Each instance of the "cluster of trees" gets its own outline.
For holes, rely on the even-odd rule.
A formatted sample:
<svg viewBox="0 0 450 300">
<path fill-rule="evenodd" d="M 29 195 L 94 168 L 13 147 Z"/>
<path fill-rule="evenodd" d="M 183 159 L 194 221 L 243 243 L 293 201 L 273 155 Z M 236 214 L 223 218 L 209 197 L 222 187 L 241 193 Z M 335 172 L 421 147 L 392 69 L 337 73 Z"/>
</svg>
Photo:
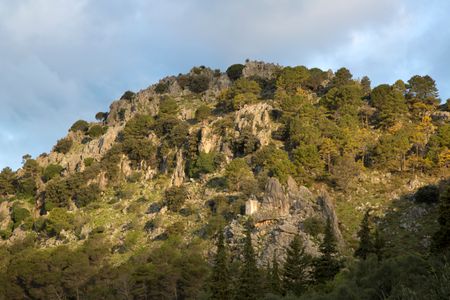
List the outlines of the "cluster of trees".
<svg viewBox="0 0 450 300">
<path fill-rule="evenodd" d="M 217 239 L 217 250 L 213 262 L 212 270 L 208 285 L 211 299 L 260 299 L 265 295 L 271 294 L 280 296 L 285 295 L 291 295 L 300 296 L 313 286 L 320 286 L 333 279 L 342 266 L 342 261 L 338 255 L 335 238 L 328 220 L 322 243 L 319 248 L 321 254 L 317 257 L 313 257 L 305 252 L 305 248 L 302 244 L 300 236 L 296 235 L 286 249 L 284 264 L 279 267 L 279 258 L 282 253 L 274 253 L 273 259 L 267 262 L 267 266 L 258 266 L 252 244 L 251 229 L 247 226 L 244 244 L 239 259 L 232 260 L 225 244 L 223 233 L 219 231 Z"/>
</svg>

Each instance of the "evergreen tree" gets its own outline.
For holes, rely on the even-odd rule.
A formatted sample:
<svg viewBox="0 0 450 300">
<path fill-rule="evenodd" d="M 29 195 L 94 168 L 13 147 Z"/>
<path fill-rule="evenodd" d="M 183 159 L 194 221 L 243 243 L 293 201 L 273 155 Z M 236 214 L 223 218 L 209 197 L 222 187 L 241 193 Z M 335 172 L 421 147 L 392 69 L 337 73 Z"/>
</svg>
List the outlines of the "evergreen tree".
<svg viewBox="0 0 450 300">
<path fill-rule="evenodd" d="M 373 244 L 371 236 L 369 222 L 370 210 L 367 210 L 362 220 L 360 227 L 360 229 L 357 234 L 359 238 L 359 246 L 356 250 L 354 254 L 354 256 L 362 259 L 365 260 L 370 253 L 373 252 Z"/>
<path fill-rule="evenodd" d="M 230 299 L 230 275 L 228 263 L 228 259 L 225 247 L 224 238 L 222 230 L 219 230 L 217 244 L 217 250 L 216 255 L 214 259 L 214 264 L 212 269 L 212 273 L 210 281 L 211 295 L 211 299 Z"/>
<path fill-rule="evenodd" d="M 435 252 L 450 250 L 450 183 L 448 180 L 441 189 L 440 194 L 440 199 L 439 216 L 438 221 L 440 226 L 439 230 L 434 234 L 433 241 L 432 250 Z"/>
<path fill-rule="evenodd" d="M 279 268 L 278 261 L 276 256 L 276 252 L 275 250 L 272 261 L 272 266 L 270 276 L 270 286 L 271 292 L 278 295 L 282 293 L 282 284 L 279 272 Z"/>
<path fill-rule="evenodd" d="M 300 238 L 297 234 L 290 244 L 286 251 L 286 260 L 284 265 L 283 276 L 283 281 L 284 287 L 287 292 L 291 292 L 298 296 L 302 294 L 306 289 L 310 280 L 310 272 L 311 260 L 310 256 L 305 253 L 305 249 L 301 242 Z"/>
<path fill-rule="evenodd" d="M 373 248 L 374 246 L 374 252 L 379 262 L 383 259 L 383 251 L 385 244 L 385 242 L 380 233 L 378 229 L 376 229 L 374 235 L 374 243 Z"/>
<path fill-rule="evenodd" d="M 333 232 L 330 219 L 328 217 L 327 221 L 323 240 L 319 248 L 321 256 L 315 259 L 314 264 L 314 278 L 317 283 L 324 283 L 329 280 L 333 279 L 335 275 L 339 272 L 341 266 L 341 262 L 336 257 L 338 253 L 336 246 L 336 239 Z"/>
<path fill-rule="evenodd" d="M 240 273 L 239 280 L 236 293 L 236 299 L 242 300 L 247 299 L 260 299 L 261 289 L 259 271 L 256 264 L 256 260 L 254 250 L 252 244 L 251 238 L 250 227 L 248 226 L 246 230 L 246 235 L 244 244 L 243 255 L 243 261 L 241 267 Z"/>
</svg>

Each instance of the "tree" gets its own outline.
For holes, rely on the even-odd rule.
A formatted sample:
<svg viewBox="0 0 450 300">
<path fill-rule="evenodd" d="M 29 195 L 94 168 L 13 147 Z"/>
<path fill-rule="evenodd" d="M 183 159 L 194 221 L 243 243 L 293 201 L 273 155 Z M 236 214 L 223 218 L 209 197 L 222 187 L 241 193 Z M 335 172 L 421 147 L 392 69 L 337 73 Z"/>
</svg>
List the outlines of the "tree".
<svg viewBox="0 0 450 300">
<path fill-rule="evenodd" d="M 242 75 L 243 70 L 245 67 L 244 65 L 240 64 L 233 64 L 227 68 L 226 73 L 230 79 L 230 80 L 235 81 L 241 77 Z"/>
<path fill-rule="evenodd" d="M 49 164 L 44 170 L 42 176 L 43 181 L 46 182 L 57 176 L 61 175 L 61 173 L 64 169 L 63 167 L 57 164 Z"/>
<path fill-rule="evenodd" d="M 286 259 L 284 264 L 283 273 L 283 282 L 284 288 L 286 292 L 291 292 L 298 296 L 305 292 L 311 279 L 310 277 L 311 259 L 309 255 L 305 253 L 305 248 L 302 244 L 299 236 L 296 234 L 286 250 Z"/>
<path fill-rule="evenodd" d="M 359 245 L 357 249 L 355 251 L 354 256 L 362 259 L 365 260 L 369 254 L 373 252 L 374 245 L 373 244 L 369 224 L 370 210 L 367 210 L 364 215 L 364 216 L 360 225 L 360 229 L 357 234 L 357 235 L 359 239 Z"/>
<path fill-rule="evenodd" d="M 218 233 L 217 246 L 217 250 L 214 259 L 210 281 L 211 299 L 223 300 L 231 298 L 230 291 L 230 281 L 231 275 L 229 271 L 228 260 L 227 253 L 225 247 L 223 232 L 220 229 Z"/>
<path fill-rule="evenodd" d="M 4 167 L 0 173 L 0 196 L 2 196 L 11 195 L 15 193 L 14 180 L 15 182 L 16 175 L 12 170 L 12 169 L 8 167 Z"/>
<path fill-rule="evenodd" d="M 78 120 L 71 126 L 70 131 L 76 132 L 77 131 L 85 132 L 87 131 L 89 127 L 89 123 L 83 120 Z"/>
<path fill-rule="evenodd" d="M 374 246 L 374 252 L 377 257 L 378 262 L 380 262 L 383 258 L 383 253 L 385 245 L 385 242 L 382 236 L 381 235 L 380 231 L 378 228 L 375 230 L 374 237 L 374 243 L 373 248 Z"/>
<path fill-rule="evenodd" d="M 439 227 L 438 231 L 434 234 L 433 239 L 432 250 L 436 253 L 450 250 L 450 183 L 448 180 L 442 184 L 440 194 L 439 216 L 438 219 Z"/>
<path fill-rule="evenodd" d="M 281 295 L 282 293 L 282 283 L 279 268 L 278 259 L 276 255 L 276 250 L 275 250 L 273 255 L 272 262 L 272 267 L 270 270 L 270 283 L 270 291 L 275 294 L 277 295 Z"/>
<path fill-rule="evenodd" d="M 295 94 L 298 88 L 300 88 L 309 77 L 309 72 L 307 68 L 303 66 L 298 66 L 294 67 L 284 67 L 276 82 L 277 90 L 280 89 L 284 90 L 287 94 L 291 95 Z"/>
<path fill-rule="evenodd" d="M 196 159 L 193 164 L 192 168 L 190 168 L 190 170 L 191 176 L 195 177 L 199 177 L 201 174 L 205 174 L 214 172 L 216 168 L 215 160 L 216 160 L 217 153 L 213 152 L 205 153 L 206 152 L 201 152 Z"/>
<path fill-rule="evenodd" d="M 197 122 L 201 122 L 207 119 L 211 114 L 211 108 L 207 105 L 203 104 L 196 110 L 195 114 L 195 118 Z"/>
<path fill-rule="evenodd" d="M 107 113 L 109 112 L 99 112 L 95 115 L 95 119 L 98 121 L 105 122 L 109 114 Z"/>
<path fill-rule="evenodd" d="M 65 138 L 58 140 L 56 145 L 54 146 L 53 150 L 56 152 L 64 154 L 67 154 L 70 150 L 72 148 L 73 142 L 70 138 Z"/>
<path fill-rule="evenodd" d="M 364 95 L 368 95 L 370 93 L 371 89 L 371 82 L 368 76 L 363 76 L 360 82 Z"/>
<path fill-rule="evenodd" d="M 313 261 L 314 269 L 314 280 L 318 283 L 324 283 L 327 281 L 332 280 L 339 271 L 341 267 L 341 264 L 337 257 L 338 252 L 336 246 L 336 240 L 333 231 L 330 219 L 328 217 L 325 229 L 324 236 L 323 240 L 319 247 L 321 255 Z"/>
<path fill-rule="evenodd" d="M 242 256 L 243 262 L 242 260 L 241 268 L 238 281 L 238 285 L 236 293 L 236 299 L 260 299 L 261 294 L 260 277 L 259 271 L 256 264 L 256 260 L 254 250 L 252 245 L 251 234 L 249 225 L 247 225 L 245 236 L 244 246 Z"/>
<path fill-rule="evenodd" d="M 385 128 L 388 128 L 405 119 L 407 116 L 408 109 L 405 98 L 402 92 L 397 89 L 386 84 L 383 84 L 378 86 L 373 89 L 370 95 L 370 102 L 374 107 L 378 109 L 377 119 L 380 125 Z"/>
<path fill-rule="evenodd" d="M 331 81 L 331 86 L 334 87 L 338 87 L 346 85 L 351 83 L 352 82 L 352 78 L 353 76 L 347 68 L 343 67 L 342 67 L 335 72 L 334 76 Z"/>
<path fill-rule="evenodd" d="M 185 201 L 188 195 L 187 190 L 183 187 L 175 187 L 175 186 L 166 190 L 165 195 L 165 203 L 170 211 L 175 212 L 179 211 L 184 204 Z"/>
<path fill-rule="evenodd" d="M 230 190 L 237 191 L 242 191 L 252 186 L 255 182 L 253 173 L 248 165 L 244 159 L 238 158 L 231 161 L 225 170 L 225 176 L 227 180 L 227 184 Z"/>
</svg>

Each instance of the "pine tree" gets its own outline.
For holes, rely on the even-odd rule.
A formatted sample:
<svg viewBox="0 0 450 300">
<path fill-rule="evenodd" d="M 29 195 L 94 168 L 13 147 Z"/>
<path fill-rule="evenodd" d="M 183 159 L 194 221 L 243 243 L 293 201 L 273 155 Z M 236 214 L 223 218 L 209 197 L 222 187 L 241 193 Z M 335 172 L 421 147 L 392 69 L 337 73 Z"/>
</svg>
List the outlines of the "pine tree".
<svg viewBox="0 0 450 300">
<path fill-rule="evenodd" d="M 211 299 L 216 299 L 220 300 L 225 299 L 230 299 L 230 275 L 228 263 L 228 259 L 225 247 L 224 238 L 222 231 L 223 230 L 219 230 L 217 244 L 217 250 L 216 255 L 214 259 L 214 264 L 212 269 L 212 273 L 210 281 L 211 295 Z"/>
<path fill-rule="evenodd" d="M 283 276 L 283 281 L 284 287 L 287 292 L 291 292 L 298 296 L 302 294 L 306 289 L 310 281 L 310 275 L 311 257 L 305 253 L 305 249 L 301 242 L 300 238 L 297 234 L 290 244 L 286 251 L 286 260 L 284 265 Z"/>
<path fill-rule="evenodd" d="M 359 232 L 357 234 L 360 240 L 359 245 L 354 254 L 354 256 L 362 259 L 365 260 L 369 254 L 373 252 L 373 244 L 370 229 L 369 220 L 370 214 L 370 210 L 367 210 L 363 218 L 361 223 Z"/>
<path fill-rule="evenodd" d="M 329 280 L 333 279 L 335 275 L 340 271 L 341 263 L 336 256 L 338 253 L 336 247 L 336 241 L 331 224 L 329 217 L 327 221 L 323 240 L 319 248 L 321 256 L 315 259 L 314 264 L 314 278 L 317 283 L 324 283 Z"/>
<path fill-rule="evenodd" d="M 383 258 L 383 251 L 385 244 L 385 242 L 380 233 L 378 229 L 376 229 L 374 235 L 374 252 L 377 257 L 379 263 Z"/>
<path fill-rule="evenodd" d="M 261 291 L 260 277 L 258 268 L 257 268 L 255 255 L 251 239 L 250 227 L 248 226 L 246 230 L 246 235 L 244 244 L 243 255 L 243 261 L 241 267 L 240 273 L 239 280 L 236 293 L 236 299 L 242 300 L 251 299 L 260 299 Z"/>
<path fill-rule="evenodd" d="M 282 285 L 280 276 L 279 272 L 279 268 L 278 261 L 276 255 L 276 251 L 274 251 L 274 253 L 272 261 L 272 266 L 270 280 L 270 288 L 272 293 L 277 295 L 281 295 L 282 293 Z"/>
<path fill-rule="evenodd" d="M 438 220 L 440 227 L 438 231 L 435 234 L 433 238 L 432 250 L 435 252 L 450 250 L 450 181 L 446 181 L 440 191 L 440 199 L 439 216 Z"/>
</svg>

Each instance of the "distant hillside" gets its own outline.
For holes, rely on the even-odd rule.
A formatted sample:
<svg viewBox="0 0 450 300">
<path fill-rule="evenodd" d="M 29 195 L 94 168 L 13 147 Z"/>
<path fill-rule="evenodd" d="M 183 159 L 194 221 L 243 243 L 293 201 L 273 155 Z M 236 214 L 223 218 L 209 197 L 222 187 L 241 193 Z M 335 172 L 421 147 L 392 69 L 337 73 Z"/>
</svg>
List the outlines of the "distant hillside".
<svg viewBox="0 0 450 300">
<path fill-rule="evenodd" d="M 79 120 L 72 125 L 66 136 L 57 141 L 52 150 L 35 158 L 25 156 L 22 168 L 16 171 L 6 168 L 0 172 L 0 299 L 239 299 L 260 299 L 272 293 L 275 300 L 287 294 L 320 299 L 408 299 L 408 293 L 438 299 L 447 292 L 444 273 L 428 273 L 437 266 L 433 255 L 445 253 L 450 245 L 444 238 L 450 220 L 446 214 L 450 157 L 450 104 L 440 100 L 434 80 L 428 76 L 415 75 L 408 80 L 372 87 L 369 77 L 355 79 L 345 67 L 334 72 L 300 66 L 288 67 L 254 61 L 230 66 L 225 72 L 196 66 L 187 74 L 167 77 L 139 92 L 128 91 L 110 105 L 110 111 L 96 113 L 94 122 Z M 409 281 L 391 273 L 398 281 L 376 287 L 367 285 L 382 279 L 367 279 L 369 269 L 377 276 L 389 267 L 404 273 L 406 266 L 416 266 L 422 275 Z M 428 284 L 417 290 L 416 283 L 434 275 L 430 285 L 441 291 L 432 297 Z M 357 271 L 367 282 L 355 281 Z M 339 290 L 346 290 L 347 296 L 339 298 Z M 450 273 L 448 265 L 439 268 Z"/>
</svg>

